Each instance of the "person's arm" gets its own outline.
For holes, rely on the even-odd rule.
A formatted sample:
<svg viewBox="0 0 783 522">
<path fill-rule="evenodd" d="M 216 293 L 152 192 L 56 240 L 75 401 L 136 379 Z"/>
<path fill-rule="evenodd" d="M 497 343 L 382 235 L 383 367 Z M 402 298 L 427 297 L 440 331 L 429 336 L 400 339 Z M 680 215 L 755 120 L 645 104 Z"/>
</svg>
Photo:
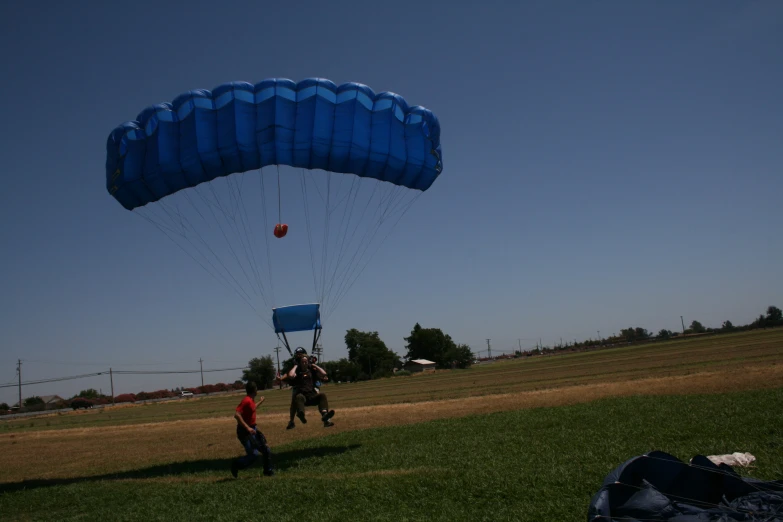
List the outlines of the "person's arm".
<svg viewBox="0 0 783 522">
<path fill-rule="evenodd" d="M 262 404 L 265 400 L 265 397 L 263 396 L 261 396 L 259 401 L 256 404 L 256 408 Z"/>
<path fill-rule="evenodd" d="M 315 364 L 314 363 L 310 366 L 317 372 L 318 372 L 319 376 L 323 381 L 327 381 L 328 380 L 327 373 L 321 368 Z"/>
<path fill-rule="evenodd" d="M 296 378 L 296 373 L 297 365 L 294 365 L 285 376 L 284 379 L 288 380 L 292 380 Z"/>
<path fill-rule="evenodd" d="M 234 417 L 240 425 L 241 424 L 247 431 L 247 432 L 251 434 L 251 435 L 255 433 L 255 432 L 244 420 L 241 415 L 239 411 L 236 411 Z"/>
</svg>

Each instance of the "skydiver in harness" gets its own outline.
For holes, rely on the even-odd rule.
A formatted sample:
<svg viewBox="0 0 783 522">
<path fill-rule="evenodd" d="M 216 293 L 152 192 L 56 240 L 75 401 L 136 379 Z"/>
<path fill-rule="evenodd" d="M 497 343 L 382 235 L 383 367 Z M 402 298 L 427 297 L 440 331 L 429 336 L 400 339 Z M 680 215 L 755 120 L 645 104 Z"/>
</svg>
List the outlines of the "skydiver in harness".
<svg viewBox="0 0 783 522">
<path fill-rule="evenodd" d="M 292 389 L 291 402 L 289 410 L 289 422 L 286 428 L 287 430 L 294 429 L 295 427 L 294 419 L 298 411 L 296 399 L 298 392 L 297 388 L 292 385 L 291 388 Z M 316 375 L 321 368 L 316 365 L 317 361 L 317 357 L 312 354 L 309 358 L 310 363 L 313 368 L 313 377 L 315 380 L 314 387 L 314 391 L 320 393 L 321 379 L 325 381 L 329 379 L 326 376 Z M 294 352 L 295 361 L 301 356 L 306 354 L 306 350 L 302 347 L 298 347 Z M 285 373 L 283 377 L 278 376 L 281 382 L 292 382 Z M 306 423 L 306 418 L 301 422 Z"/>
<path fill-rule="evenodd" d="M 286 429 L 295 428 L 294 419 L 295 414 L 303 424 L 307 422 L 305 414 L 305 406 L 318 405 L 324 427 L 330 427 L 335 424 L 330 420 L 335 414 L 335 410 L 329 410 L 326 395 L 319 390 L 320 380 L 327 380 L 327 374 L 323 369 L 316 365 L 312 358 L 308 357 L 304 348 L 300 347 L 295 350 L 295 366 L 281 379 L 292 384 L 292 400 L 290 410 L 290 419 Z"/>
</svg>

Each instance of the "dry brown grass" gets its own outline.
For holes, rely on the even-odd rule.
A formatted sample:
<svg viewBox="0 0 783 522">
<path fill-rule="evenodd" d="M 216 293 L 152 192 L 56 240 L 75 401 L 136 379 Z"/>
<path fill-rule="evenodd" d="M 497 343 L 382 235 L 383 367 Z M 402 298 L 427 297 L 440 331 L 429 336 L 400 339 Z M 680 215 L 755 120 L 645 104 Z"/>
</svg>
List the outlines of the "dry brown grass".
<svg viewBox="0 0 783 522">
<path fill-rule="evenodd" d="M 547 357 L 534 357 L 476 366 L 468 370 L 440 371 L 433 374 L 369 381 L 347 385 L 329 385 L 324 388 L 332 405 L 341 409 L 397 403 L 409 403 L 520 392 L 610 382 L 622 382 L 644 378 L 686 375 L 698 372 L 710 372 L 771 364 L 783 361 L 783 328 L 689 339 L 685 341 L 659 342 L 641 346 L 615 348 Z M 191 420 L 224 416 L 233 410 L 239 400 L 237 395 L 188 399 L 161 403 L 76 412 L 42 418 L 4 421 L 0 428 L 18 433 L 27 430 L 55 429 L 75 427 L 143 424 L 176 420 Z M 283 413 L 288 411 L 290 390 L 265 390 L 264 412 Z"/>
<path fill-rule="evenodd" d="M 237 456 L 240 449 L 234 435 L 235 423 L 230 414 L 219 417 L 128 425 L 25 432 L 0 435 L 0 483 L 37 479 L 59 479 L 117 475 L 131 479 L 134 471 L 157 467 L 163 471 L 177 463 L 225 459 Z M 307 425 L 298 424 L 295 430 L 285 430 L 288 413 L 267 413 L 262 405 L 258 422 L 272 447 L 298 440 L 320 437 L 337 432 L 414 423 L 438 419 L 529 408 L 568 405 L 616 396 L 709 393 L 783 387 L 783 365 L 774 363 L 736 368 L 725 366 L 689 374 L 562 386 L 536 390 L 418 402 L 342 408 L 338 401 L 334 428 L 324 429 L 313 412 Z M 176 480 L 192 480 L 181 475 Z"/>
</svg>

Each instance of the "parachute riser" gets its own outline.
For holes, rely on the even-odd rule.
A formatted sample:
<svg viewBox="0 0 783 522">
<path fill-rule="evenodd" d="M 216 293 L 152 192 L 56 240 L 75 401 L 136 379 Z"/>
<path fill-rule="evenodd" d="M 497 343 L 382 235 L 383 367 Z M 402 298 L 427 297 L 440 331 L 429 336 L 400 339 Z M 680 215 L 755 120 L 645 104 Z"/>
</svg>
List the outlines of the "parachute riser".
<svg viewBox="0 0 783 522">
<path fill-rule="evenodd" d="M 282 331 L 283 338 L 282 340 L 284 345 L 291 356 L 293 358 L 293 354 L 290 348 L 290 346 L 284 331 Z M 278 332 L 277 336 L 280 341 L 280 334 Z"/>
<path fill-rule="evenodd" d="M 313 345 L 312 343 L 311 355 L 314 352 L 321 334 L 322 329 L 319 328 L 314 331 Z"/>
<path fill-rule="evenodd" d="M 293 358 L 293 354 L 290 348 L 290 346 L 284 331 L 277 334 L 279 340 L 281 340 L 289 353 Z M 310 354 L 314 351 L 320 338 L 321 333 L 322 329 L 317 327 L 314 332 L 313 342 Z M 282 333 L 282 340 L 280 337 L 280 333 Z"/>
</svg>

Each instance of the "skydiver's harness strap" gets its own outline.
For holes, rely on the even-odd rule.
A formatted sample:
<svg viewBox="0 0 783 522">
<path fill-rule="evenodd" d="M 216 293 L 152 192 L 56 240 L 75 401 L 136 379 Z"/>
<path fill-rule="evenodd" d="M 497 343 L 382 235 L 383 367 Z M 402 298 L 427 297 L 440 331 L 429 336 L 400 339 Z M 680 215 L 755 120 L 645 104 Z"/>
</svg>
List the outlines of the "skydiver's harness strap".
<svg viewBox="0 0 783 522">
<path fill-rule="evenodd" d="M 293 354 L 286 336 L 285 331 L 281 329 L 281 332 L 277 334 L 279 340 L 280 338 L 280 333 L 282 333 L 282 340 L 289 354 L 293 357 Z M 321 328 L 314 329 L 314 334 L 312 346 L 310 353 L 312 353 L 316 346 L 321 334 Z"/>
</svg>

